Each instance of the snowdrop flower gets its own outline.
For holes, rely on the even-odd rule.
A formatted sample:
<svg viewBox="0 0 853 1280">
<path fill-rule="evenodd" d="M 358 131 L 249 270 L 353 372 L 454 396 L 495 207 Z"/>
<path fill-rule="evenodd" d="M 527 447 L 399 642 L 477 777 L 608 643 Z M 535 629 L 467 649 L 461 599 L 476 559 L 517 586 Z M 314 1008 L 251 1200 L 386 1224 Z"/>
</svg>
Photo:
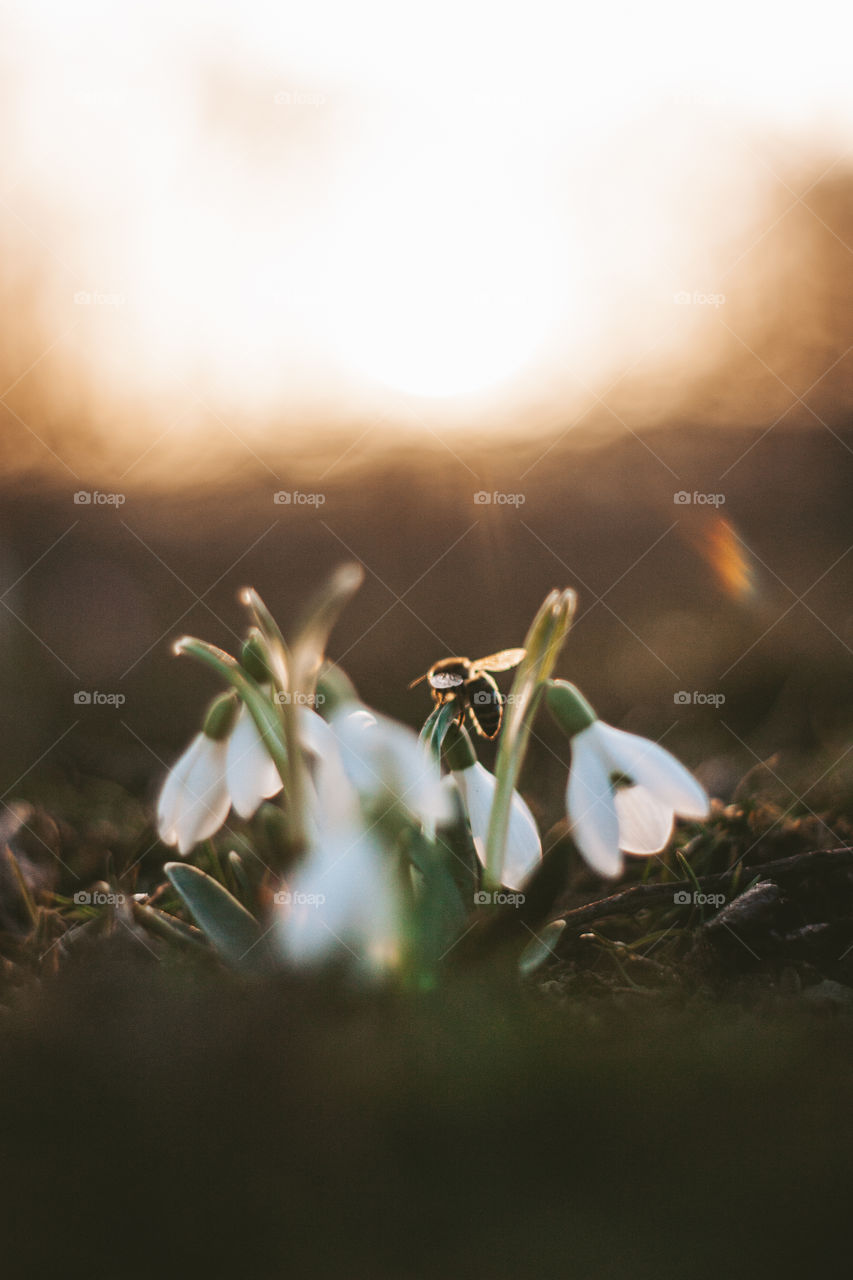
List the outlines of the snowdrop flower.
<svg viewBox="0 0 853 1280">
<path fill-rule="evenodd" d="M 308 760 L 311 801 L 309 808 L 309 849 L 282 894 L 278 933 L 282 951 L 292 963 L 309 966 L 340 956 L 364 974 L 375 977 L 399 965 L 405 949 L 405 911 L 396 852 L 391 848 L 396 821 L 436 822 L 450 818 L 453 802 L 442 787 L 437 762 L 427 754 L 412 731 L 349 700 L 327 722 L 309 709 L 300 709 L 300 735 Z"/>
<path fill-rule="evenodd" d="M 157 818 L 158 832 L 164 843 L 176 846 L 183 857 L 196 845 L 219 831 L 232 807 L 245 820 L 252 818 L 263 800 L 278 794 L 283 783 L 248 707 L 229 692 L 212 702 L 204 726 L 169 772 L 158 801 Z M 316 712 L 307 708 L 299 708 L 300 741 L 308 756 L 317 760 L 312 782 L 309 821 L 315 832 L 317 813 L 322 807 L 342 821 L 346 817 L 353 821 L 358 812 L 357 796 L 343 769 L 334 733 Z"/>
<path fill-rule="evenodd" d="M 332 728 L 336 737 L 343 767 L 350 781 L 366 806 L 371 809 L 397 809 L 413 820 L 428 826 L 447 821 L 453 816 L 450 799 L 441 784 L 438 763 L 423 747 L 415 733 L 407 727 L 381 715 L 374 716 L 363 708 L 339 712 L 332 720 Z"/>
<path fill-rule="evenodd" d="M 197 843 L 212 836 L 223 824 L 232 803 L 226 775 L 227 771 L 228 737 L 237 713 L 237 701 L 228 693 L 213 701 L 202 732 L 198 734 L 172 768 L 160 793 L 157 810 L 157 830 L 164 843 L 177 846 L 180 854 L 185 857 Z"/>
<path fill-rule="evenodd" d="M 497 778 L 477 760 L 473 747 L 464 732 L 451 728 L 445 738 L 445 760 L 458 789 L 467 813 L 475 848 L 482 863 L 485 863 L 485 849 Z M 539 833 L 531 811 L 519 793 L 513 790 L 502 878 L 503 884 L 512 889 L 518 889 L 538 864 L 542 855 Z"/>
<path fill-rule="evenodd" d="M 602 875 L 615 878 L 622 869 L 621 851 L 642 855 L 656 854 L 668 844 L 676 815 L 699 820 L 708 816 L 709 800 L 704 790 L 687 769 L 658 744 L 601 722 L 575 687 L 563 681 L 552 681 L 547 696 L 550 711 L 572 741 L 572 762 L 566 794 L 567 811 L 575 841 L 587 862 Z"/>
<path fill-rule="evenodd" d="M 321 842 L 321 831 L 328 828 L 355 827 L 361 820 L 361 808 L 359 796 L 345 770 L 337 737 L 329 724 L 317 712 L 302 706 L 299 710 L 299 734 L 308 767 L 306 773 L 309 800 L 306 816 L 310 844 L 315 845 Z"/>
<path fill-rule="evenodd" d="M 282 951 L 292 963 L 306 965 L 322 963 L 338 955 L 352 962 L 361 972 L 376 975 L 394 967 L 402 954 L 403 914 L 399 886 L 392 873 L 393 864 L 379 842 L 379 834 L 365 829 L 360 794 L 346 768 L 340 734 L 314 711 L 300 708 L 300 737 L 310 765 L 309 850 L 282 895 L 278 931 Z M 357 736 L 376 727 L 376 719 L 363 710 L 347 710 L 336 717 L 337 729 Z"/>
<path fill-rule="evenodd" d="M 263 800 L 275 795 L 282 789 L 282 780 L 266 748 L 254 718 L 245 703 L 241 703 L 234 726 L 227 740 L 226 761 L 226 781 L 232 804 L 237 813 L 244 819 L 251 819 Z"/>
<path fill-rule="evenodd" d="M 277 895 L 280 907 L 277 929 L 280 946 L 287 959 L 297 965 L 321 964 L 339 956 L 367 976 L 378 976 L 395 967 L 403 954 L 403 909 L 392 861 L 361 824 L 343 824 L 323 828 L 321 842 L 313 846 L 290 880 L 286 891 Z"/>
</svg>

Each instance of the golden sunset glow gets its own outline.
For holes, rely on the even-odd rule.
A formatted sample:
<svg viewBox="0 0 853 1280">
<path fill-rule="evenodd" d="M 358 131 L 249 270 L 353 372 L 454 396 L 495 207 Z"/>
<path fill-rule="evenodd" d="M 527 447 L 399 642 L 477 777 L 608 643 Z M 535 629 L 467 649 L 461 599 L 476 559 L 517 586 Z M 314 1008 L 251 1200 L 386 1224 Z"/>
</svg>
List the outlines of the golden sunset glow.
<svg viewBox="0 0 853 1280">
<path fill-rule="evenodd" d="M 837 163 L 853 121 L 846 67 L 826 54 L 810 60 L 807 45 L 821 30 L 725 5 L 700 41 L 684 41 L 682 9 L 663 0 L 640 18 L 627 7 L 576 15 L 553 3 L 532 6 L 522 41 L 512 19 L 475 0 L 437 7 L 415 36 L 408 15 L 382 0 L 352 10 L 338 2 L 300 9 L 298 22 L 281 7 L 154 3 L 131 14 L 95 0 L 75 7 L 40 0 L 5 22 L 6 44 L 16 55 L 7 86 L 6 171 L 0 216 L 9 259 L 20 266 L 33 350 L 43 375 L 37 417 L 64 413 L 70 381 L 86 396 L 87 420 L 113 446 L 127 431 L 132 444 L 194 437 L 216 416 L 229 422 L 320 421 L 328 428 L 411 404 L 414 422 L 493 430 L 500 416 L 535 427 L 587 406 L 635 370 L 656 403 L 673 396 L 672 366 L 695 372 L 712 365 L 727 323 L 743 335 L 762 277 L 756 265 L 766 235 L 809 182 Z M 795 81 L 777 71 L 796 54 L 803 71 Z M 768 140 L 776 129 L 789 139 L 777 156 Z M 725 314 L 706 300 L 725 297 Z"/>
</svg>

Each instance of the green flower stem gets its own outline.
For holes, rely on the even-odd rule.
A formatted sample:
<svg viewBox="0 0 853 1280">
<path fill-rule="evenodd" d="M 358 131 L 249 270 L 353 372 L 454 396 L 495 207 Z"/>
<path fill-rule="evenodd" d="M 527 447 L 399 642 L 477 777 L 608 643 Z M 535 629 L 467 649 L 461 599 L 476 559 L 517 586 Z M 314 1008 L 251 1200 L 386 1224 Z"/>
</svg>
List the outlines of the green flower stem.
<svg viewBox="0 0 853 1280">
<path fill-rule="evenodd" d="M 240 599 L 252 614 L 266 651 L 267 664 L 271 670 L 279 697 L 276 702 L 282 728 L 286 758 L 285 772 L 281 772 L 287 806 L 288 831 L 291 856 L 300 854 L 306 846 L 305 808 L 307 791 L 304 773 L 304 762 L 300 746 L 298 719 L 298 689 L 292 655 L 277 624 L 258 593 L 252 588 L 244 588 L 240 594 Z"/>
<path fill-rule="evenodd" d="M 499 744 L 495 771 L 496 785 L 486 844 L 486 863 L 482 888 L 492 891 L 500 888 L 512 800 L 526 751 L 533 722 L 545 684 L 550 677 L 570 628 L 576 601 L 575 592 L 567 589 L 561 592 L 554 589 L 546 598 L 531 625 L 525 642 L 526 656 L 518 668 L 508 700 L 505 724 Z"/>
</svg>

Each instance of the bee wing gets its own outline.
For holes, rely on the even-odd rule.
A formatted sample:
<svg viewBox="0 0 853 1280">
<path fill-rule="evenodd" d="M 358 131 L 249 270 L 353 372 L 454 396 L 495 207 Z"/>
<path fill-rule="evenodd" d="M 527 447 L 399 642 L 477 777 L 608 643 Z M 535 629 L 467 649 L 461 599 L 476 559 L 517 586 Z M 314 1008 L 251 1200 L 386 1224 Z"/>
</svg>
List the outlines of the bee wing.
<svg viewBox="0 0 853 1280">
<path fill-rule="evenodd" d="M 464 682 L 464 677 L 459 674 L 439 671 L 432 674 L 427 677 L 431 686 L 436 689 L 448 689 L 461 686 Z"/>
<path fill-rule="evenodd" d="M 473 664 L 475 669 L 479 671 L 500 672 L 512 669 L 518 665 L 526 655 L 526 650 L 522 648 L 512 648 L 503 650 L 480 659 Z"/>
</svg>

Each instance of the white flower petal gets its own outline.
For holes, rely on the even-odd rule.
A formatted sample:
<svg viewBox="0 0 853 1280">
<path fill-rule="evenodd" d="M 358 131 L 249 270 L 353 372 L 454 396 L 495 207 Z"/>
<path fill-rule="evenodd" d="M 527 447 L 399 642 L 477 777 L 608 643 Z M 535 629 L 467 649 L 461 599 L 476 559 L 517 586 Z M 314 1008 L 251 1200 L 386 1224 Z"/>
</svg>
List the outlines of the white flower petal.
<svg viewBox="0 0 853 1280">
<path fill-rule="evenodd" d="M 319 713 L 307 706 L 299 706 L 298 711 L 299 734 L 302 747 L 313 756 L 322 758 L 338 751 L 337 739 L 331 725 L 325 721 Z"/>
<path fill-rule="evenodd" d="M 615 792 L 615 804 L 619 825 L 619 845 L 622 850 L 631 854 L 646 855 L 657 853 L 666 847 L 671 836 L 674 822 L 674 811 L 655 797 L 642 786 L 618 787 Z"/>
<path fill-rule="evenodd" d="M 659 745 L 637 735 L 631 734 L 597 721 L 590 729 L 597 729 L 604 750 L 611 760 L 612 768 L 623 773 L 683 817 L 701 819 L 709 814 L 709 799 L 703 788 L 688 770 L 667 751 Z"/>
<path fill-rule="evenodd" d="M 200 734 L 200 741 L 184 779 L 183 792 L 174 827 L 180 854 L 185 855 L 198 843 L 214 834 L 223 824 L 230 808 L 230 796 L 226 780 L 226 741 L 214 741 Z"/>
<path fill-rule="evenodd" d="M 518 889 L 540 862 L 542 855 L 541 843 L 536 822 L 528 806 L 521 795 L 514 791 L 511 804 L 509 827 L 506 845 L 506 853 L 502 877 L 503 884 L 512 889 Z"/>
<path fill-rule="evenodd" d="M 332 726 L 338 739 L 344 769 L 360 795 L 368 801 L 395 801 L 424 823 L 437 823 L 450 819 L 447 793 L 441 786 L 437 761 L 427 752 L 411 729 L 384 716 L 372 716 L 362 711 L 335 716 Z"/>
<path fill-rule="evenodd" d="M 269 798 L 281 790 L 282 783 L 275 765 L 266 749 L 256 724 L 247 706 L 242 704 L 235 724 L 227 741 L 226 760 L 226 777 L 232 805 L 239 815 L 245 819 L 251 818 L 263 799 Z"/>
<path fill-rule="evenodd" d="M 318 844 L 320 831 L 332 827 L 357 824 L 360 812 L 358 795 L 345 771 L 337 736 L 329 724 L 311 708 L 300 708 L 300 740 L 308 756 L 309 798 L 309 825 L 315 830 Z"/>
<path fill-rule="evenodd" d="M 171 768 L 161 790 L 157 807 L 157 821 L 158 833 L 163 842 L 170 845 L 175 844 L 177 840 L 175 828 L 182 803 L 186 776 L 191 768 L 204 735 L 198 734 Z"/>
<path fill-rule="evenodd" d="M 384 971 L 400 957 L 401 917 L 399 898 L 384 853 L 359 826 L 339 829 L 321 848 L 310 852 L 289 883 L 289 902 L 283 907 L 277 931 L 286 956 L 295 963 L 311 965 L 338 954 L 368 974 Z"/>
<path fill-rule="evenodd" d="M 504 866 L 501 878 L 506 887 L 517 889 L 536 866 L 541 858 L 541 844 L 537 827 L 532 814 L 521 796 L 514 791 L 511 805 Z M 485 848 L 497 781 L 493 774 L 478 761 L 467 769 L 455 771 L 453 775 L 467 811 L 475 847 L 481 862 L 485 865 Z"/>
<path fill-rule="evenodd" d="M 621 870 L 622 860 L 619 848 L 619 827 L 608 763 L 601 757 L 597 737 L 590 734 L 599 726 L 597 721 L 572 739 L 572 761 L 567 789 L 567 810 L 575 841 L 585 860 L 603 876 L 616 877 Z"/>
<path fill-rule="evenodd" d="M 453 776 L 467 812 L 474 845 L 481 863 L 485 863 L 485 851 L 489 822 L 496 784 L 496 778 L 478 761 L 467 769 L 454 771 Z"/>
</svg>

